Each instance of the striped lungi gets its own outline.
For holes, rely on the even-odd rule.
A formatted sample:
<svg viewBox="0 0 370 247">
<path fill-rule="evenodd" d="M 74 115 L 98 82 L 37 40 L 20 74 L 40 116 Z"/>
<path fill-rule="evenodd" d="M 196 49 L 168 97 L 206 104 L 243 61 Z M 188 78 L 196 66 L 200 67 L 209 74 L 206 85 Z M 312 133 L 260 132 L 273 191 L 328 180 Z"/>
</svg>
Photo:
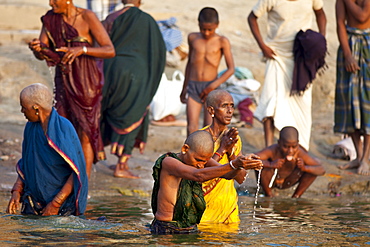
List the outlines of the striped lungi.
<svg viewBox="0 0 370 247">
<path fill-rule="evenodd" d="M 337 57 L 337 75 L 335 99 L 335 119 L 334 132 L 345 133 L 352 133 L 356 130 L 361 130 L 362 133 L 370 134 L 370 50 L 370 29 L 360 29 L 347 27 L 348 41 L 354 58 L 358 63 L 360 70 L 354 73 L 347 72 L 345 68 L 345 61 L 342 48 L 339 46 Z"/>
</svg>

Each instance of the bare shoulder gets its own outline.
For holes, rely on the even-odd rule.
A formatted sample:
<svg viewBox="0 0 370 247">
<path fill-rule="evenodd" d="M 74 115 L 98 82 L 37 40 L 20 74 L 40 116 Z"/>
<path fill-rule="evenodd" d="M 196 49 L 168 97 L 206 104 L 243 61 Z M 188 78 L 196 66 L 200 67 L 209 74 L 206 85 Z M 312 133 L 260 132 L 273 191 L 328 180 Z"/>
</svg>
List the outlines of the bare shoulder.
<svg viewBox="0 0 370 247">
<path fill-rule="evenodd" d="M 274 144 L 270 146 L 265 148 L 255 154 L 259 156 L 263 160 L 271 159 L 275 159 L 276 154 L 278 149 L 278 145 L 276 144 Z"/>
<path fill-rule="evenodd" d="M 193 32 L 189 34 L 188 37 L 189 42 L 190 42 L 200 37 L 201 34 L 198 32 Z"/>
<path fill-rule="evenodd" d="M 80 13 L 84 20 L 89 21 L 99 21 L 99 20 L 94 12 L 88 9 L 80 8 L 78 8 L 79 13 Z"/>
</svg>

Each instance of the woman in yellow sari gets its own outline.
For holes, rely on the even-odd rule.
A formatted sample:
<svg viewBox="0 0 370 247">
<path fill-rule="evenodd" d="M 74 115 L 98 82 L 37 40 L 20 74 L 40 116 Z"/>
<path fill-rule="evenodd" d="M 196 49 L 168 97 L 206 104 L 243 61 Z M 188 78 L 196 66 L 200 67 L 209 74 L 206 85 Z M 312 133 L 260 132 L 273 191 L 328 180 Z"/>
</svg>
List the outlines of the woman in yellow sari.
<svg viewBox="0 0 370 247">
<path fill-rule="evenodd" d="M 212 117 L 212 124 L 203 128 L 203 129 L 212 135 L 214 142 L 214 152 L 213 159 L 214 159 L 221 164 L 225 164 L 232 160 L 237 156 L 241 155 L 242 143 L 236 128 L 232 128 L 228 129 L 227 125 L 230 124 L 234 110 L 234 104 L 232 96 L 227 91 L 221 90 L 214 90 L 207 96 L 207 109 Z M 206 209 L 202 216 L 201 223 L 224 223 L 226 224 L 239 222 L 238 196 L 234 184 L 234 178 L 240 185 L 244 181 L 247 171 L 243 169 L 228 174 L 222 178 L 217 178 L 204 182 L 202 186 L 206 203 Z"/>
</svg>

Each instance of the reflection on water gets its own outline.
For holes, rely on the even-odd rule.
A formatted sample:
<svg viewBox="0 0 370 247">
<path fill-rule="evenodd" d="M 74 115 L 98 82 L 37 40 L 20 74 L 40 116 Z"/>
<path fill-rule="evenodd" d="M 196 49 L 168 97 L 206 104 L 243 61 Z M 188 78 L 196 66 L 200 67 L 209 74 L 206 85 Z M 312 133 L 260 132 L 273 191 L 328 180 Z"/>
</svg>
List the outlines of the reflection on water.
<svg viewBox="0 0 370 247">
<path fill-rule="evenodd" d="M 35 217 L 4 214 L 9 194 L 0 194 L 0 205 L 3 209 L 0 214 L 0 246 L 61 245 L 68 246 L 72 245 L 83 246 L 97 245 L 114 246 L 161 246 L 165 245 L 178 246 L 238 246 L 242 245 L 251 246 L 370 246 L 370 210 L 369 197 L 336 197 L 306 198 L 297 199 L 285 198 L 259 198 L 254 216 L 254 197 L 239 196 L 241 224 L 227 225 L 216 224 L 199 225 L 200 233 L 189 235 L 167 235 L 157 236 L 149 234 L 148 227 L 153 217 L 150 208 L 150 198 L 140 198 L 129 196 L 120 196 L 98 197 L 90 199 L 85 217 Z M 97 220 L 100 216 L 102 220 Z"/>
</svg>

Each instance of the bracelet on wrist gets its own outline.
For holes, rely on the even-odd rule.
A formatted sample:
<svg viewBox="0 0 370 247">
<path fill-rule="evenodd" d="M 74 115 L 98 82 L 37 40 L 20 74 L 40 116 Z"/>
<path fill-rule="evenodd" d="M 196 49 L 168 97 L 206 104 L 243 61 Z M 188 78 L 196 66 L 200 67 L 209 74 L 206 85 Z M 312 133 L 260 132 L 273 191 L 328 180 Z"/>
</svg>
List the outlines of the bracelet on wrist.
<svg viewBox="0 0 370 247">
<path fill-rule="evenodd" d="M 232 161 L 229 162 L 230 167 L 234 170 L 238 170 L 237 169 L 232 163 Z"/>
<path fill-rule="evenodd" d="M 87 48 L 88 47 L 84 46 L 82 48 L 84 54 L 88 53 L 87 52 Z"/>
<path fill-rule="evenodd" d="M 222 155 L 219 153 L 217 152 L 213 153 L 217 155 L 221 158 L 222 158 Z"/>
<path fill-rule="evenodd" d="M 52 199 L 51 204 L 52 206 L 56 208 L 60 208 L 61 206 L 62 205 L 57 202 L 53 200 Z"/>
</svg>

